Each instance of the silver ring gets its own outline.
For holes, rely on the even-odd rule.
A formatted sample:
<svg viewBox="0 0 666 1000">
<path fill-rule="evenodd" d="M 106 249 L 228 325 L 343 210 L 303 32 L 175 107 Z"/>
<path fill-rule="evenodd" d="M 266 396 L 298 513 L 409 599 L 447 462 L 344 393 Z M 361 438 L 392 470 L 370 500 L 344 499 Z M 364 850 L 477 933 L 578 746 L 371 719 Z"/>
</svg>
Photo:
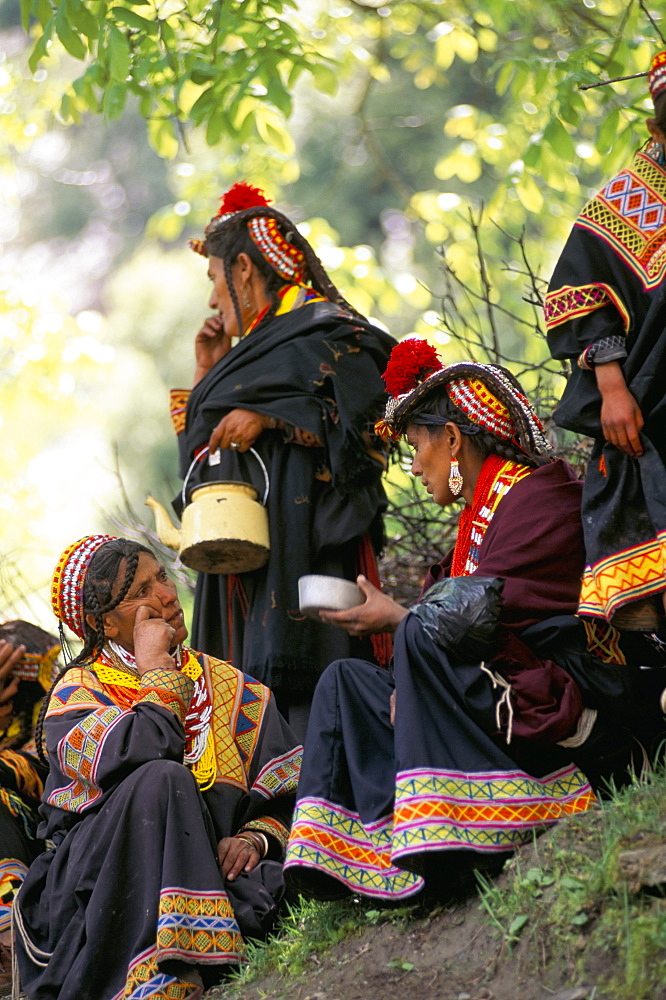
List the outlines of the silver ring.
<svg viewBox="0 0 666 1000">
<path fill-rule="evenodd" d="M 237 449 L 239 448 L 239 444 L 236 442 L 230 442 L 230 447 L 233 449 Z"/>
</svg>

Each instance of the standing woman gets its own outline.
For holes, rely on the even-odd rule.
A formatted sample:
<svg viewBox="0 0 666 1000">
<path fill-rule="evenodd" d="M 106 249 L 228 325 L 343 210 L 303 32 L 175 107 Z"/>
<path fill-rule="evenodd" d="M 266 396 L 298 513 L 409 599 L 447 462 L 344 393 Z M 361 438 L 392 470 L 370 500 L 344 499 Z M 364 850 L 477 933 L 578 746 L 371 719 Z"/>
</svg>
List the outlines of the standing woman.
<svg viewBox="0 0 666 1000">
<path fill-rule="evenodd" d="M 195 339 L 196 367 L 192 392 L 173 391 L 172 416 L 178 436 L 183 478 L 194 463 L 187 491 L 204 481 L 225 480 L 252 482 L 263 492 L 264 480 L 252 447 L 264 462 L 270 483 L 268 502 L 271 550 L 266 566 L 240 575 L 198 575 L 193 620 L 193 641 L 198 647 L 225 659 L 274 689 L 282 712 L 299 731 L 319 674 L 333 658 L 348 653 L 348 637 L 327 625 L 302 618 L 298 611 L 298 577 L 310 573 L 326 573 L 354 580 L 359 573 L 376 578 L 375 554 L 382 542 L 381 515 L 386 503 L 381 481 L 387 455 L 373 428 L 385 400 L 381 376 L 394 340 L 354 311 L 331 282 L 312 249 L 286 215 L 272 209 L 259 189 L 239 182 L 222 199 L 220 210 L 206 228 L 204 241 L 192 241 L 193 248 L 207 258 L 212 289 L 209 304 L 215 314 L 206 321 Z M 220 464 L 209 467 L 207 455 L 221 449 Z"/>
<path fill-rule="evenodd" d="M 582 590 L 579 613 L 607 620 L 622 629 L 653 632 L 658 626 L 666 583 L 666 507 L 663 500 L 666 485 L 666 78 L 666 50 L 654 56 L 648 78 L 656 115 L 646 120 L 650 143 L 581 210 L 552 276 L 545 309 L 549 348 L 554 358 L 570 360 L 573 370 L 554 418 L 560 426 L 593 437 L 594 444 L 585 480 L 582 509 L 587 563 Z"/>
</svg>

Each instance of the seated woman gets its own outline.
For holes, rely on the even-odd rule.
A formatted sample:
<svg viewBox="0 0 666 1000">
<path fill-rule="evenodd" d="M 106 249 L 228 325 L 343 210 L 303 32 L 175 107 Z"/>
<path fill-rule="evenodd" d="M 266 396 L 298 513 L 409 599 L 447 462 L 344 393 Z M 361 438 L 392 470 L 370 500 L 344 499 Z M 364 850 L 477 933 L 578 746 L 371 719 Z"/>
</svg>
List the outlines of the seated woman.
<svg viewBox="0 0 666 1000">
<path fill-rule="evenodd" d="M 56 659 L 61 649 L 57 638 L 32 623 L 22 620 L 12 620 L 0 625 L 0 986 L 11 975 L 11 913 L 13 901 L 32 861 L 43 849 L 43 844 L 35 836 L 39 821 L 38 808 L 48 770 L 36 755 L 33 736 L 34 726 L 45 691 L 49 689 L 57 669 Z"/>
<path fill-rule="evenodd" d="M 175 587 L 150 551 L 136 542 L 96 534 L 77 541 L 61 556 L 52 583 L 52 603 L 58 619 L 84 641 L 81 652 L 64 670 L 45 699 L 44 732 L 50 767 L 43 798 L 39 836 L 53 843 L 31 866 L 14 906 L 15 946 L 22 984 L 29 1000 L 109 1000 L 120 996 L 193 999 L 243 955 L 243 937 L 263 937 L 271 925 L 283 888 L 281 859 L 286 842 L 301 753 L 266 687 L 226 664 L 182 646 L 187 634 Z M 36 732 L 38 750 L 42 753 L 41 719 Z"/>
<path fill-rule="evenodd" d="M 395 347 L 385 377 L 390 399 L 385 424 L 395 438 L 405 431 L 414 453 L 412 469 L 440 507 L 465 500 L 454 550 L 429 573 L 420 602 L 407 611 L 359 577 L 367 601 L 350 611 L 320 613 L 357 636 L 390 627 L 396 630 L 392 673 L 360 660 L 339 660 L 330 666 L 317 687 L 305 747 L 304 763 L 285 866 L 287 882 L 303 891 L 329 898 L 350 891 L 388 900 L 411 896 L 428 881 L 435 891 L 454 890 L 459 873 L 506 859 L 507 853 L 564 816 L 589 809 L 596 799 L 592 787 L 573 760 L 597 737 L 597 712 L 613 706 L 628 687 L 622 668 L 590 659 L 584 626 L 575 616 L 584 564 L 580 508 L 582 486 L 566 462 L 554 459 L 540 424 L 515 378 L 502 367 L 464 362 L 442 368 L 431 346 L 411 339 Z"/>
</svg>

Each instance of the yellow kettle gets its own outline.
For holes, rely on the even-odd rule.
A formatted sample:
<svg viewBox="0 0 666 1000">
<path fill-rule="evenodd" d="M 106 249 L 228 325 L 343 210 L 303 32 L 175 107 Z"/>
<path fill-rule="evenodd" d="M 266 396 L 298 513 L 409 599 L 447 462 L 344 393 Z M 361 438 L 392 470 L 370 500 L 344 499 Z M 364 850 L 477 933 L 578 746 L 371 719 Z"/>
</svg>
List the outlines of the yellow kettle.
<svg viewBox="0 0 666 1000">
<path fill-rule="evenodd" d="M 242 482 L 224 481 L 205 483 L 193 489 L 189 504 L 186 495 L 187 482 L 194 467 L 201 459 L 200 455 L 192 462 L 183 483 L 182 496 L 184 505 L 180 530 L 175 527 L 162 504 L 149 495 L 144 503 L 153 510 L 158 537 L 163 544 L 178 551 L 182 564 L 200 572 L 222 574 L 236 574 L 258 569 L 266 563 L 270 550 L 269 527 L 266 506 L 269 489 L 268 475 L 264 463 L 254 448 L 250 448 L 264 472 L 265 490 L 261 502 L 257 490 L 253 485 Z M 219 452 L 209 456 L 209 465 L 219 464 Z"/>
</svg>

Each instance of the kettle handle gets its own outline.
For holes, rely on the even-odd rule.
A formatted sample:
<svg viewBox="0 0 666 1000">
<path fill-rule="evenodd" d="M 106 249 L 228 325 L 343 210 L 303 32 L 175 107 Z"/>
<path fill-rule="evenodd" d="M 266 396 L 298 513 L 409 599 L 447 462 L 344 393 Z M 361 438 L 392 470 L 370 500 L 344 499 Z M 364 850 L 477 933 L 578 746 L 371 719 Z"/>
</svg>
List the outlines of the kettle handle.
<svg viewBox="0 0 666 1000">
<path fill-rule="evenodd" d="M 192 461 L 185 476 L 181 492 L 181 497 L 184 508 L 187 504 L 186 493 L 187 484 L 191 474 L 195 467 L 201 460 L 205 454 L 209 453 L 209 447 L 207 445 Z M 265 507 L 269 493 L 269 478 L 265 464 L 261 457 L 255 449 L 251 447 L 247 450 L 254 455 L 258 462 L 263 472 L 265 485 L 264 494 L 261 503 Z M 214 464 L 210 460 L 209 454 L 209 464 Z"/>
</svg>

